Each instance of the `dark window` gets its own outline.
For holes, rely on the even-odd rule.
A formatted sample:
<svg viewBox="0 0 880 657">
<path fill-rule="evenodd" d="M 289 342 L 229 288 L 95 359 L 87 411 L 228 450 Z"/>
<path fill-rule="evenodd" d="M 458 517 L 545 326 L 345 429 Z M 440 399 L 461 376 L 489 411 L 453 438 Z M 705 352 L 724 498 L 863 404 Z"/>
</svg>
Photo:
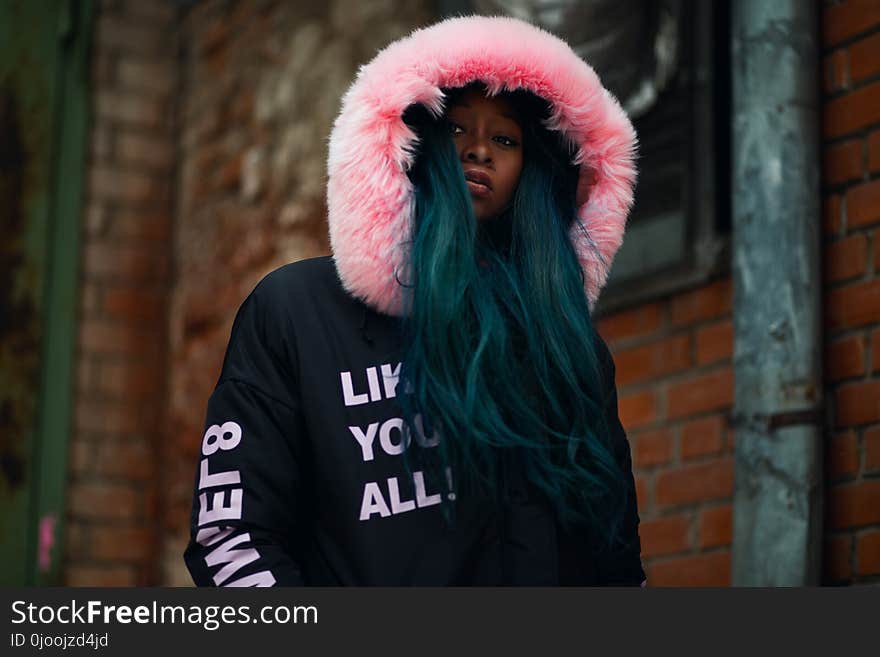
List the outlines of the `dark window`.
<svg viewBox="0 0 880 657">
<path fill-rule="evenodd" d="M 650 300 L 701 283 L 726 266 L 730 225 L 729 198 L 729 14 L 727 2 L 708 2 L 685 0 L 682 4 L 679 66 L 674 78 L 650 110 L 633 121 L 640 140 L 639 174 L 634 205 L 621 248 L 615 260 L 607 285 L 600 298 L 597 313 Z"/>
</svg>

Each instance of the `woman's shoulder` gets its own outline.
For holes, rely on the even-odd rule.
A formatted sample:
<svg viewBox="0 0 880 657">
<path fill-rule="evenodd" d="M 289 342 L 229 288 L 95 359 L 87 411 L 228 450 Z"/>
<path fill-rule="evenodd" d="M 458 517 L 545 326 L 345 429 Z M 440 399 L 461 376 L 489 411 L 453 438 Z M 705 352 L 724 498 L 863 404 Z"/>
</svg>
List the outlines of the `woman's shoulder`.
<svg viewBox="0 0 880 657">
<path fill-rule="evenodd" d="M 288 263 L 271 271 L 262 278 L 250 294 L 260 313 L 276 319 L 291 322 L 300 322 L 306 317 L 342 318 L 363 311 L 362 302 L 350 296 L 342 286 L 332 255 L 324 255 Z"/>
<path fill-rule="evenodd" d="M 330 283 L 333 279 L 337 278 L 332 256 L 324 255 L 287 263 L 269 272 L 260 280 L 255 289 L 262 291 L 266 294 L 284 294 L 297 289 Z"/>
<path fill-rule="evenodd" d="M 252 294 L 264 302 L 279 308 L 287 307 L 300 308 L 304 305 L 334 301 L 343 292 L 332 256 L 326 255 L 299 260 L 282 265 L 266 274 L 253 289 Z"/>
</svg>

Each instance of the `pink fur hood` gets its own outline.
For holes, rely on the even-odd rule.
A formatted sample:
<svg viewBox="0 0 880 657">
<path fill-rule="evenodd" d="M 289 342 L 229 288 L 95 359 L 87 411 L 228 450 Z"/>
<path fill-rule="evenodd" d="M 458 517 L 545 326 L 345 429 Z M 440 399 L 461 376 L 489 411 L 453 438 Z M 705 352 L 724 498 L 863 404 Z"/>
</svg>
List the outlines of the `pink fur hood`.
<svg viewBox="0 0 880 657">
<path fill-rule="evenodd" d="M 521 87 L 547 100 L 553 110 L 545 126 L 560 131 L 578 150 L 574 161 L 581 167 L 577 198 L 579 219 L 586 232 L 575 221 L 570 234 L 586 276 L 585 291 L 592 309 L 606 281 L 614 256 L 622 242 L 627 216 L 634 197 L 636 137 L 632 125 L 616 99 L 603 87 L 595 72 L 564 41 L 541 29 L 514 18 L 470 16 L 450 18 L 391 43 L 361 68 L 342 100 L 342 107 L 332 129 L 329 142 L 327 198 L 330 241 L 337 272 L 346 291 L 388 316 L 403 314 L 403 288 L 398 281 L 407 282 L 408 243 L 415 198 L 407 172 L 413 163 L 416 135 L 401 119 L 405 108 L 420 102 L 438 117 L 444 112 L 443 87 L 459 87 L 480 79 L 492 94 Z"/>
</svg>

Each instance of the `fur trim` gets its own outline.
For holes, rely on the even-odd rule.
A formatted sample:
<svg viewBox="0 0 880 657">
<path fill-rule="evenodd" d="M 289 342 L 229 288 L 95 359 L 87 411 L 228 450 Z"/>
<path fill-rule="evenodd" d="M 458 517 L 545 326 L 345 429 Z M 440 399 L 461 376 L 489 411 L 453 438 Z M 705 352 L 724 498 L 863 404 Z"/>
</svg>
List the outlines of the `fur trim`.
<svg viewBox="0 0 880 657">
<path fill-rule="evenodd" d="M 634 162 L 636 138 L 632 125 L 616 99 L 603 87 L 595 72 L 564 41 L 541 29 L 515 18 L 471 16 L 448 19 L 391 43 L 359 70 L 357 77 L 342 99 L 342 106 L 329 138 L 327 199 L 329 230 L 333 258 L 342 283 L 349 293 L 386 315 L 402 314 L 403 289 L 398 281 L 408 282 L 407 253 L 414 202 L 413 186 L 405 172 L 413 165 L 416 136 L 401 119 L 406 107 L 421 102 L 437 117 L 444 113 L 442 87 L 460 87 L 478 79 L 485 82 L 491 94 L 523 87 L 548 101 L 553 109 L 546 127 L 560 131 L 578 148 L 575 160 L 581 167 L 577 198 L 578 215 L 587 232 L 586 236 L 576 221 L 570 234 L 586 276 L 585 291 L 592 309 L 606 281 L 612 261 L 622 242 L 627 215 L 632 204 L 636 172 Z"/>
</svg>

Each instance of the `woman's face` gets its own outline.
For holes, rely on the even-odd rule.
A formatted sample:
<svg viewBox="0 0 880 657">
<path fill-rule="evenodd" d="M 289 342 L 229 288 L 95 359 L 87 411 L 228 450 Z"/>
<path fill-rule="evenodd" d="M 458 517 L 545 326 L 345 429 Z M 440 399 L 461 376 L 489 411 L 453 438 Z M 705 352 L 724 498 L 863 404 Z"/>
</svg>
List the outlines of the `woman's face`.
<svg viewBox="0 0 880 657">
<path fill-rule="evenodd" d="M 511 201 L 517 186 L 523 163 L 522 130 L 512 106 L 505 98 L 487 97 L 481 90 L 469 90 L 460 96 L 449 108 L 446 115 L 471 196 L 476 217 L 480 221 L 492 219 L 499 215 Z"/>
</svg>

